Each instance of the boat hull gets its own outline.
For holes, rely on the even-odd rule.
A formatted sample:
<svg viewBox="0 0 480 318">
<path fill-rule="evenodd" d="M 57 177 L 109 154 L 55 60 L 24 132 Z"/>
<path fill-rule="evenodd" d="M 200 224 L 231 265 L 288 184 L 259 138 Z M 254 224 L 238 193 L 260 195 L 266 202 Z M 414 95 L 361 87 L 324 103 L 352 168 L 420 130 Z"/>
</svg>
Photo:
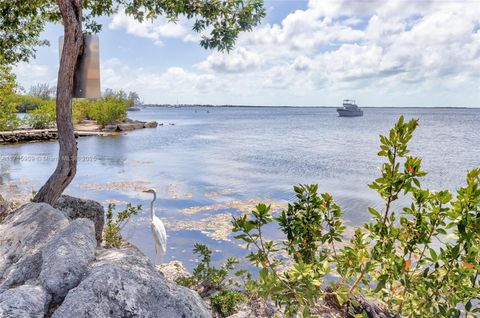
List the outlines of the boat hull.
<svg viewBox="0 0 480 318">
<path fill-rule="evenodd" d="M 339 108 L 338 107 L 337 111 L 340 117 L 358 117 L 363 116 L 363 111 L 361 110 L 355 111 L 347 110 Z"/>
</svg>

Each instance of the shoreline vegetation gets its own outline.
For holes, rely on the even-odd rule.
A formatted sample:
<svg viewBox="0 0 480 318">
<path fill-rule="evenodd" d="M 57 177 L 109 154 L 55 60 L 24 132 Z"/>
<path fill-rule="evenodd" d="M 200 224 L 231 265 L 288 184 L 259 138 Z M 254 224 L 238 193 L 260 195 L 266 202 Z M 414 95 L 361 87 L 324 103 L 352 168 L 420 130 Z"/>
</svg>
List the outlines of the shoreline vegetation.
<svg viewBox="0 0 480 318">
<path fill-rule="evenodd" d="M 0 143 L 34 142 L 54 140 L 58 139 L 58 133 L 56 125 L 56 104 L 52 96 L 56 89 L 46 84 L 38 84 L 30 88 L 29 95 L 13 95 L 6 99 L 0 110 Z M 75 138 L 87 136 L 107 136 L 137 129 L 158 127 L 158 123 L 154 121 L 147 122 L 134 120 L 127 118 L 127 112 L 129 108 L 141 105 L 140 99 L 137 93 L 133 92 L 127 93 L 121 90 L 117 91 L 107 88 L 102 97 L 94 100 L 84 99 L 76 99 L 72 101 L 72 122 L 74 126 Z M 25 113 L 23 118 L 18 118 L 18 113 Z"/>
</svg>

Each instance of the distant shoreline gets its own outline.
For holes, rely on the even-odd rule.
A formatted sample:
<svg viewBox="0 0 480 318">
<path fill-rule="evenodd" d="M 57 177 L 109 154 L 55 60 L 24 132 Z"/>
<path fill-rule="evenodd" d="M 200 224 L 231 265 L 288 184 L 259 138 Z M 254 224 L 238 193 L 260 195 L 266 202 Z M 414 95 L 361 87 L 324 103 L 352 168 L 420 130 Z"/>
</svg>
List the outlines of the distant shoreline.
<svg viewBox="0 0 480 318">
<path fill-rule="evenodd" d="M 265 105 L 211 105 L 207 104 L 203 105 L 197 104 L 184 104 L 180 105 L 160 104 L 144 104 L 142 108 L 195 108 L 193 107 L 202 108 L 323 108 L 334 109 L 340 106 L 287 106 Z M 456 106 L 443 107 L 433 106 L 419 106 L 415 107 L 409 106 L 401 106 L 397 107 L 393 106 L 360 106 L 361 108 L 378 109 L 480 109 L 480 107 Z"/>
</svg>

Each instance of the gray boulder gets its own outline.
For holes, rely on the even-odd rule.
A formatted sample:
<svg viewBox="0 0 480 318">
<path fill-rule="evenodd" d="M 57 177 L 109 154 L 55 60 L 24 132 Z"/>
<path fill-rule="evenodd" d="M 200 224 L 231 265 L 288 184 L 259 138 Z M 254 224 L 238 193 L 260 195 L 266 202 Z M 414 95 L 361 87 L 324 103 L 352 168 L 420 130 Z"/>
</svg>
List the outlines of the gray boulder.
<svg viewBox="0 0 480 318">
<path fill-rule="evenodd" d="M 54 205 L 54 207 L 60 210 L 71 220 L 79 218 L 85 218 L 89 219 L 93 221 L 95 225 L 95 237 L 99 245 L 102 240 L 102 233 L 104 225 L 105 220 L 104 219 L 105 211 L 102 205 L 95 201 L 86 199 L 82 199 L 66 195 L 62 195 L 57 201 Z"/>
<path fill-rule="evenodd" d="M 102 130 L 102 131 L 107 132 L 112 132 L 117 131 L 118 127 L 116 124 L 109 124 L 111 125 L 106 125 Z"/>
<path fill-rule="evenodd" d="M 135 129 L 133 125 L 134 124 L 128 123 L 122 123 L 117 125 L 119 131 L 130 131 Z"/>
<path fill-rule="evenodd" d="M 95 254 L 96 242 L 94 234 L 94 226 L 92 221 L 84 218 L 74 220 L 63 230 L 56 235 L 43 249 L 42 254 L 43 261 L 39 278 L 42 284 L 53 297 L 54 302 L 60 302 L 65 296 L 69 290 L 77 286 L 84 277 L 87 271 L 88 264 L 95 259 Z"/>
<path fill-rule="evenodd" d="M 135 130 L 136 129 L 143 129 L 144 127 L 144 125 L 145 123 L 141 121 L 136 121 L 132 123 L 132 124 Z"/>
<path fill-rule="evenodd" d="M 42 318 L 45 314 L 50 300 L 50 296 L 41 286 L 23 285 L 8 290 L 0 294 L 0 317 L 5 318 L 32 318 L 37 317 Z"/>
<path fill-rule="evenodd" d="M 96 261 L 92 263 L 89 275 L 74 289 L 69 292 L 62 304 L 53 314 L 52 318 L 75 317 L 149 317 L 153 318 L 158 317 L 178 318 L 183 317 L 211 317 L 197 293 L 185 288 L 168 282 L 146 257 L 133 247 L 124 249 L 116 249 L 102 250 L 98 252 Z"/>
<path fill-rule="evenodd" d="M 144 124 L 144 128 L 156 128 L 158 125 L 159 124 L 155 121 L 148 121 L 150 122 L 145 122 Z"/>
<path fill-rule="evenodd" d="M 174 283 L 180 278 L 188 277 L 192 276 L 186 269 L 183 264 L 179 261 L 171 261 L 171 262 L 159 265 L 156 266 L 156 269 L 162 273 L 167 280 L 173 283 Z"/>
<path fill-rule="evenodd" d="M 40 272 L 41 256 L 41 250 L 46 243 L 60 230 L 64 228 L 68 225 L 68 220 L 61 212 L 44 203 L 29 203 L 16 210 L 9 214 L 5 220 L 0 224 L 0 292 L 10 287 L 8 286 L 21 284 L 33 279 L 37 278 Z"/>
</svg>

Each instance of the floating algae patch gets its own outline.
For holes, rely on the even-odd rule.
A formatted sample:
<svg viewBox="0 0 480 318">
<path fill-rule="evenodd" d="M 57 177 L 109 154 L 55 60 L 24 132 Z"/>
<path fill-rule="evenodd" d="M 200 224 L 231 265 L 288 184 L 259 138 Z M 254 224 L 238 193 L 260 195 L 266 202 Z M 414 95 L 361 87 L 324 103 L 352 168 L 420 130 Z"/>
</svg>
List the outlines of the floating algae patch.
<svg viewBox="0 0 480 318">
<path fill-rule="evenodd" d="M 146 181 L 115 181 L 117 182 L 99 183 L 81 183 L 76 186 L 81 189 L 100 191 L 141 191 L 145 189 L 150 182 Z"/>
<path fill-rule="evenodd" d="M 259 203 L 264 203 L 271 206 L 272 213 L 278 212 L 286 208 L 286 201 L 276 201 L 261 199 L 251 199 L 247 200 L 233 200 L 225 202 L 215 204 L 211 205 L 195 206 L 187 208 L 181 209 L 180 212 L 186 214 L 193 214 L 201 212 L 212 211 L 216 211 L 224 209 L 233 209 L 238 211 L 242 213 L 249 213 Z"/>
<path fill-rule="evenodd" d="M 223 214 L 219 214 L 212 217 L 205 218 L 198 220 L 193 221 L 187 220 L 172 221 L 170 220 L 164 220 L 165 226 L 170 230 L 175 231 L 186 230 L 199 231 L 208 237 L 217 240 L 230 241 L 229 236 L 231 233 L 232 224 L 231 226 L 232 215 L 228 213 Z"/>
<path fill-rule="evenodd" d="M 213 192 L 209 192 L 204 194 L 204 197 L 209 198 L 215 198 L 220 196 L 229 195 L 233 193 L 234 192 L 233 189 L 224 189 L 222 190 Z"/>
</svg>

